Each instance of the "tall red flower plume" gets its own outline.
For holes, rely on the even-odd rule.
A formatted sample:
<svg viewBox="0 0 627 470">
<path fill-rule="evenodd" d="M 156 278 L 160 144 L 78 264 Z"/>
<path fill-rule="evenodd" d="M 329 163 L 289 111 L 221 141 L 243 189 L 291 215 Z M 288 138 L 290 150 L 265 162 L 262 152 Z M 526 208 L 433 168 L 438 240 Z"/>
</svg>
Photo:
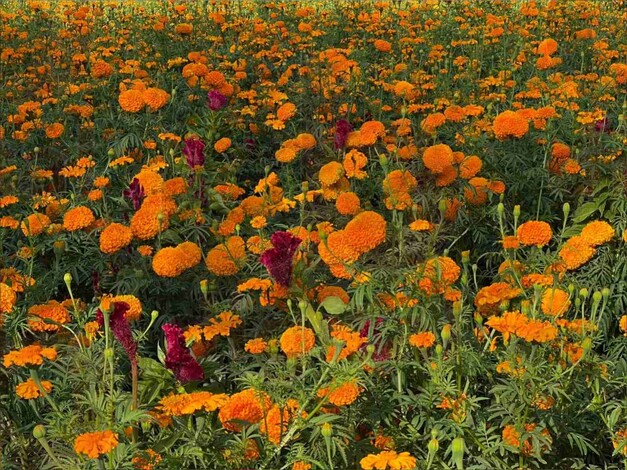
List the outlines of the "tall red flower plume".
<svg viewBox="0 0 627 470">
<path fill-rule="evenodd" d="M 204 377 L 204 372 L 201 366 L 191 354 L 185 343 L 181 328 L 172 324 L 166 324 L 161 327 L 165 334 L 167 352 L 166 350 L 165 365 L 168 369 L 172 370 L 178 380 L 183 383 L 194 381 L 201 381 Z"/>
<path fill-rule="evenodd" d="M 293 257 L 302 240 L 291 233 L 286 231 L 276 232 L 272 235 L 270 240 L 274 248 L 266 250 L 261 256 L 260 261 L 267 269 L 270 274 L 280 286 L 289 286 L 292 273 L 292 265 Z"/>
<path fill-rule="evenodd" d="M 137 344 L 133 338 L 131 328 L 128 320 L 125 315 L 125 314 L 130 308 L 128 304 L 124 302 L 113 302 L 113 310 L 109 317 L 109 326 L 115 337 L 125 350 L 132 364 L 137 364 Z M 101 310 L 99 308 L 96 313 L 96 320 L 101 328 L 104 324 L 104 316 Z"/>
<path fill-rule="evenodd" d="M 339 119 L 336 124 L 336 130 L 334 140 L 334 146 L 336 150 L 341 149 L 345 147 L 348 135 L 352 129 L 351 124 L 347 121 L 343 119 Z"/>
</svg>

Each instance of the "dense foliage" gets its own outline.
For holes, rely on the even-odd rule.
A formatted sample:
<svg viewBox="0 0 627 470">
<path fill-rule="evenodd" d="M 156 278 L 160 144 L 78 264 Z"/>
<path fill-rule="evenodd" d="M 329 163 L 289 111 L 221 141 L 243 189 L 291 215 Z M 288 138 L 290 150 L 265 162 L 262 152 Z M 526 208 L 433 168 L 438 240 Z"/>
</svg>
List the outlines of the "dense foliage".
<svg viewBox="0 0 627 470">
<path fill-rule="evenodd" d="M 624 0 L 492 0 L 365 2 L 67 1 L 4 0 L 0 5 L 0 444 L 1 468 L 412 469 L 627 468 L 627 85 L 626 6 Z"/>
</svg>

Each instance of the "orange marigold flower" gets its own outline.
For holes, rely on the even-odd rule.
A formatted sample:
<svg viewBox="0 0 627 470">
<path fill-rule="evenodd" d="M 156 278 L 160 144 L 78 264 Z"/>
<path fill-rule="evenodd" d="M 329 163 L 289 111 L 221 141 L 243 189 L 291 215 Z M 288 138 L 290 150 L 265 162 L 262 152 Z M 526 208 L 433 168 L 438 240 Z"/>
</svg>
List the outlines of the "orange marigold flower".
<svg viewBox="0 0 627 470">
<path fill-rule="evenodd" d="M 620 329 L 624 332 L 624 336 L 627 336 L 627 315 L 622 315 L 619 321 L 619 325 Z"/>
<path fill-rule="evenodd" d="M 386 194 L 385 202 L 387 209 L 405 210 L 413 205 L 413 200 L 410 193 L 417 187 L 417 179 L 407 170 L 394 170 L 385 177 L 382 183 L 384 193 Z"/>
<path fill-rule="evenodd" d="M 526 246 L 536 246 L 540 247 L 549 243 L 552 237 L 552 231 L 551 227 L 548 223 L 541 221 L 529 221 L 519 225 L 517 232 L 517 237 L 520 243 Z"/>
<path fill-rule="evenodd" d="M 503 248 L 506 249 L 516 249 L 518 248 L 520 244 L 519 240 L 517 236 L 507 236 L 502 240 Z"/>
<path fill-rule="evenodd" d="M 573 270 L 580 267 L 591 259 L 595 255 L 595 250 L 583 236 L 573 236 L 564 245 L 559 252 L 559 255 L 568 270 Z"/>
<path fill-rule="evenodd" d="M 552 55 L 557 51 L 558 47 L 558 43 L 553 39 L 549 38 L 540 42 L 537 48 L 537 54 L 540 55 L 548 55 L 548 56 Z"/>
<path fill-rule="evenodd" d="M 5 314 L 11 313 L 16 302 L 17 298 L 15 291 L 11 287 L 4 283 L 0 283 L 0 315 Z M 0 317 L 0 323 L 1 321 L 1 315 Z"/>
<path fill-rule="evenodd" d="M 58 324 L 65 324 L 70 321 L 70 317 L 69 313 L 65 307 L 54 299 L 45 304 L 34 305 L 29 308 L 28 313 L 35 318 L 28 318 L 28 324 L 31 330 L 39 332 L 48 331 L 53 332 L 58 331 L 60 327 Z M 56 324 L 46 322 L 46 319 L 54 321 Z"/>
<path fill-rule="evenodd" d="M 344 156 L 343 166 L 346 173 L 346 177 L 349 178 L 363 179 L 367 177 L 367 172 L 363 171 L 363 168 L 365 168 L 368 162 L 367 156 L 361 152 L 355 149 L 353 149 Z"/>
<path fill-rule="evenodd" d="M 185 271 L 195 266 L 200 262 L 202 255 L 200 248 L 194 242 L 185 242 L 173 247 L 169 247 L 163 248 L 157 252 L 152 261 L 152 267 L 156 274 L 163 277 L 177 277 Z"/>
<path fill-rule="evenodd" d="M 320 169 L 319 174 L 319 180 L 321 184 L 326 186 L 330 186 L 338 182 L 344 175 L 344 168 L 339 162 L 333 161 L 326 164 Z"/>
<path fill-rule="evenodd" d="M 29 237 L 39 235 L 50 225 L 51 221 L 47 215 L 39 213 L 35 213 L 28 216 L 21 224 L 21 229 L 25 236 Z"/>
<path fill-rule="evenodd" d="M 432 346 L 435 342 L 435 335 L 431 332 L 420 332 L 410 336 L 409 341 L 411 345 L 417 348 L 428 348 Z"/>
<path fill-rule="evenodd" d="M 254 354 L 260 354 L 266 351 L 268 346 L 267 342 L 262 338 L 255 338 L 248 341 L 245 345 L 245 351 Z"/>
<path fill-rule="evenodd" d="M 510 137 L 520 138 L 527 134 L 529 127 L 528 120 L 520 114 L 510 110 L 506 110 L 495 117 L 493 124 L 493 131 L 498 140 L 504 140 Z"/>
<path fill-rule="evenodd" d="M 63 226 L 66 231 L 75 231 L 83 229 L 89 226 L 95 221 L 95 217 L 92 211 L 88 207 L 82 206 L 78 206 L 68 211 L 63 218 Z"/>
<path fill-rule="evenodd" d="M 447 167 L 451 167 L 453 163 L 453 151 L 447 144 L 438 144 L 426 148 L 423 154 L 423 162 L 426 168 L 428 168 L 433 174 L 441 174 Z"/>
<path fill-rule="evenodd" d="M 223 406 L 228 401 L 228 396 L 224 394 L 215 394 L 205 391 L 188 393 L 171 394 L 161 399 L 157 408 L 160 413 L 166 416 L 179 416 L 190 415 L 201 409 L 207 412 L 211 412 L 216 410 Z"/>
<path fill-rule="evenodd" d="M 232 143 L 231 139 L 227 138 L 228 137 L 224 137 L 215 142 L 214 146 L 214 150 L 219 153 L 221 153 L 225 152 L 230 148 Z"/>
<path fill-rule="evenodd" d="M 582 229 L 581 236 L 588 244 L 595 247 L 608 242 L 615 236 L 615 232 L 611 225 L 604 221 L 594 221 L 589 223 Z"/>
<path fill-rule="evenodd" d="M 122 302 L 127 304 L 129 308 L 125 313 L 125 317 L 130 321 L 138 320 L 141 316 L 143 309 L 141 302 L 138 298 L 133 295 L 118 295 L 110 298 L 110 302 L 113 304 L 116 302 Z"/>
<path fill-rule="evenodd" d="M 207 253 L 206 260 L 206 265 L 209 271 L 219 276 L 227 276 L 236 274 L 239 270 L 241 265 L 246 257 L 244 240 L 238 236 L 232 236 L 224 243 L 213 248 Z"/>
<path fill-rule="evenodd" d="M 192 34 L 193 30 L 193 25 L 188 23 L 181 23 L 177 25 L 176 24 L 175 31 L 176 33 L 182 35 L 188 35 Z"/>
<path fill-rule="evenodd" d="M 279 107 L 276 114 L 278 119 L 284 122 L 288 120 L 293 117 L 296 113 L 297 109 L 293 103 L 287 102 Z"/>
<path fill-rule="evenodd" d="M 168 102 L 170 98 L 170 94 L 164 90 L 157 88 L 151 87 L 144 90 L 142 96 L 144 102 L 152 112 L 156 111 L 164 107 Z"/>
<path fill-rule="evenodd" d="M 343 383 L 338 386 L 333 386 L 321 388 L 317 393 L 317 396 L 321 398 L 325 396 L 330 403 L 336 406 L 343 406 L 352 404 L 358 397 L 361 392 L 361 388 L 354 379 L 353 380 Z"/>
<path fill-rule="evenodd" d="M 556 288 L 545 290 L 542 298 L 541 307 L 543 314 L 554 316 L 561 316 L 570 308 L 571 302 L 569 298 L 570 297 L 568 293 L 562 290 Z"/>
<path fill-rule="evenodd" d="M 60 137 L 63 133 L 65 128 L 64 128 L 63 124 L 59 123 L 54 123 L 47 126 L 46 125 L 45 132 L 46 136 L 51 139 L 55 139 Z"/>
<path fill-rule="evenodd" d="M 299 149 L 304 150 L 311 149 L 315 147 L 317 143 L 316 138 L 312 134 L 306 133 L 301 133 L 296 137 L 295 142 Z"/>
<path fill-rule="evenodd" d="M 391 43 L 387 41 L 380 39 L 376 39 L 374 42 L 374 46 L 377 51 L 382 52 L 387 52 L 391 51 L 392 47 Z"/>
<path fill-rule="evenodd" d="M 37 399 L 43 395 L 40 389 L 32 378 L 31 378 L 21 383 L 16 386 L 16 394 L 23 399 L 29 400 L 33 399 Z M 41 380 L 40 383 L 41 387 L 47 395 L 51 392 L 53 387 L 51 382 L 46 380 Z"/>
<path fill-rule="evenodd" d="M 386 237 L 386 220 L 379 214 L 372 211 L 366 211 L 358 214 L 349 222 L 344 229 L 347 239 L 349 245 L 360 254 L 371 251 L 384 241 Z"/>
<path fill-rule="evenodd" d="M 22 348 L 18 350 L 13 350 L 3 356 L 3 364 L 6 369 L 12 365 L 20 367 L 35 366 L 43 364 L 43 358 L 54 361 L 57 356 L 56 350 L 52 347 L 47 347 L 45 348 L 38 344 L 34 344 Z"/>
<path fill-rule="evenodd" d="M 459 176 L 464 179 L 469 179 L 475 176 L 481 170 L 482 166 L 482 160 L 477 156 L 468 156 L 460 163 L 459 168 Z"/>
<path fill-rule="evenodd" d="M 409 228 L 413 231 L 431 231 L 434 227 L 432 223 L 426 220 L 420 219 L 418 219 L 411 223 L 410 222 Z"/>
<path fill-rule="evenodd" d="M 270 399 L 265 393 L 259 392 L 253 389 L 248 389 L 231 396 L 222 406 L 218 416 L 224 428 L 231 431 L 239 432 L 242 428 L 242 423 L 253 424 L 260 422 L 263 418 L 266 412 L 270 407 Z"/>
<path fill-rule="evenodd" d="M 307 353 L 315 346 L 315 336 L 313 331 L 307 327 L 295 326 L 290 328 L 289 328 L 281 335 L 280 342 L 281 350 L 285 353 L 288 358 L 295 358 Z"/>
<path fill-rule="evenodd" d="M 157 208 L 151 207 L 142 207 L 132 216 L 130 226 L 132 232 L 135 237 L 141 240 L 147 240 L 153 238 L 159 233 L 165 230 L 169 227 L 169 219 L 168 215 Z"/>
<path fill-rule="evenodd" d="M 446 123 L 446 116 L 442 113 L 430 113 L 426 118 L 422 120 L 421 124 L 421 128 L 425 133 L 430 134 L 436 134 L 437 128 L 441 126 Z"/>
<path fill-rule="evenodd" d="M 388 451 L 384 451 L 378 454 L 370 454 L 360 460 L 360 465 L 362 470 L 412 470 L 416 468 L 417 463 L 416 458 L 412 456 L 407 452 L 398 453 L 395 451 L 390 450 Z"/>
<path fill-rule="evenodd" d="M 261 421 L 259 430 L 261 434 L 268 436 L 268 440 L 276 445 L 280 443 L 281 437 L 285 435 L 290 426 L 290 422 L 294 420 L 300 407 L 297 401 L 293 399 L 288 399 L 285 406 L 281 407 L 277 404 L 272 405 L 272 406 L 262 421 Z M 302 418 L 306 417 L 308 415 L 304 411 L 300 413 Z"/>
<path fill-rule="evenodd" d="M 289 163 L 293 161 L 296 157 L 297 153 L 296 149 L 289 147 L 283 147 L 275 152 L 275 157 L 279 162 L 284 163 Z"/>
<path fill-rule="evenodd" d="M 79 454 L 83 454 L 92 459 L 97 459 L 101 455 L 106 454 L 118 446 L 118 441 L 117 434 L 109 430 L 80 434 L 75 440 L 74 445 L 75 452 Z"/>
<path fill-rule="evenodd" d="M 118 97 L 118 102 L 123 111 L 132 113 L 136 113 L 142 110 L 145 106 L 144 95 L 142 91 L 134 89 L 130 89 L 120 93 Z"/>
<path fill-rule="evenodd" d="M 122 224 L 116 223 L 112 223 L 101 232 L 99 241 L 100 249 L 103 253 L 110 254 L 114 253 L 127 246 L 131 243 L 133 236 L 132 230 L 128 227 Z"/>
<path fill-rule="evenodd" d="M 340 214 L 345 215 L 353 215 L 357 214 L 360 210 L 360 200 L 358 196 L 353 192 L 345 192 L 339 195 L 337 199 L 335 204 L 337 209 Z"/>
</svg>

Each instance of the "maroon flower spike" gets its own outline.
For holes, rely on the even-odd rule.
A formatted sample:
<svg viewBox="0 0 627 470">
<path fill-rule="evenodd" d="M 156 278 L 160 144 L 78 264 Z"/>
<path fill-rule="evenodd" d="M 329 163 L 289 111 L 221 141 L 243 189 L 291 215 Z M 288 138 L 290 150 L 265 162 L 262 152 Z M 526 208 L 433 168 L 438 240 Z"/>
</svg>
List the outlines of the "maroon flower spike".
<svg viewBox="0 0 627 470">
<path fill-rule="evenodd" d="M 343 119 L 339 119 L 336 124 L 336 130 L 334 140 L 334 146 L 336 150 L 341 149 L 345 147 L 348 135 L 352 129 L 351 124 L 347 121 Z"/>
<path fill-rule="evenodd" d="M 377 362 L 381 362 L 389 359 L 390 355 L 389 348 L 387 344 L 383 344 L 379 341 L 374 343 L 375 351 L 372 357 L 373 361 Z M 360 331 L 360 336 L 368 339 L 368 335 L 370 327 L 370 320 L 368 320 Z M 380 327 L 383 323 L 383 318 L 380 317 L 376 319 L 373 334 L 378 333 Z M 360 349 L 364 350 L 368 347 L 365 343 Z"/>
<path fill-rule="evenodd" d="M 286 231 L 276 232 L 272 235 L 270 240 L 274 248 L 266 250 L 262 255 L 260 261 L 267 269 L 270 274 L 280 286 L 289 286 L 292 273 L 292 265 L 293 257 L 302 240 L 291 233 Z"/>
<path fill-rule="evenodd" d="M 141 205 L 141 202 L 145 194 L 144 190 L 138 178 L 134 178 L 130 185 L 128 189 L 123 192 L 124 197 L 131 200 L 133 204 L 135 210 L 138 210 Z"/>
<path fill-rule="evenodd" d="M 186 157 L 188 165 L 192 168 L 204 165 L 205 161 L 204 150 L 205 144 L 202 140 L 196 139 L 186 139 L 185 142 L 185 147 L 183 148 L 183 152 Z"/>
<path fill-rule="evenodd" d="M 213 111 L 217 111 L 225 107 L 228 103 L 228 98 L 219 92 L 220 91 L 213 90 L 208 93 L 208 107 Z"/>
<path fill-rule="evenodd" d="M 114 302 L 113 307 L 114 307 L 109 317 L 109 326 L 115 337 L 125 350 L 132 364 L 137 365 L 137 344 L 133 338 L 131 328 L 125 314 L 130 308 L 128 304 L 124 302 Z M 104 316 L 101 310 L 99 308 L 96 313 L 96 320 L 101 328 L 104 324 Z"/>
<path fill-rule="evenodd" d="M 598 132 L 610 133 L 612 132 L 612 128 L 611 128 L 609 119 L 606 117 L 602 119 L 595 122 L 595 130 Z"/>
<path fill-rule="evenodd" d="M 189 350 L 185 345 L 185 341 L 181 327 L 171 324 L 166 324 L 161 327 L 165 334 L 167 352 L 166 353 L 165 364 L 168 369 L 172 370 L 178 380 L 183 383 L 194 381 L 201 381 L 204 377 L 204 372 L 201 366 L 191 354 Z"/>
</svg>

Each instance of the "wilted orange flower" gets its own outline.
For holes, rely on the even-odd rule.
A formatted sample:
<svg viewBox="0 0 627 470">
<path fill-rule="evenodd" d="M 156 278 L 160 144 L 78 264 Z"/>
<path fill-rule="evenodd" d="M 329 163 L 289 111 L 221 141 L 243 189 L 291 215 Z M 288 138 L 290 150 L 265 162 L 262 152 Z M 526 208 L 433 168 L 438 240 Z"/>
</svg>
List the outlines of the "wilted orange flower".
<svg viewBox="0 0 627 470">
<path fill-rule="evenodd" d="M 89 226 L 95 221 L 95 217 L 92 211 L 87 207 L 83 206 L 79 206 L 67 211 L 63 218 L 63 227 L 69 231 L 75 231 L 83 229 Z"/>
<path fill-rule="evenodd" d="M 367 172 L 363 171 L 366 166 L 368 162 L 367 156 L 361 152 L 355 149 L 353 149 L 347 153 L 344 158 L 343 165 L 347 178 L 363 179 L 367 177 Z"/>
<path fill-rule="evenodd" d="M 117 434 L 109 430 L 80 434 L 75 440 L 74 447 L 75 452 L 79 454 L 83 454 L 92 459 L 96 459 L 101 455 L 109 453 L 113 449 L 117 447 L 118 443 Z"/>
<path fill-rule="evenodd" d="M 549 224 L 542 221 L 529 221 L 519 225 L 517 232 L 517 237 L 520 243 L 527 246 L 536 246 L 540 247 L 549 243 L 552 237 L 552 230 Z"/>
<path fill-rule="evenodd" d="M 525 118 L 520 114 L 513 111 L 507 110 L 496 116 L 493 123 L 493 131 L 498 140 L 504 140 L 510 137 L 521 138 L 529 131 L 529 124 L 526 118 Z"/>
</svg>

